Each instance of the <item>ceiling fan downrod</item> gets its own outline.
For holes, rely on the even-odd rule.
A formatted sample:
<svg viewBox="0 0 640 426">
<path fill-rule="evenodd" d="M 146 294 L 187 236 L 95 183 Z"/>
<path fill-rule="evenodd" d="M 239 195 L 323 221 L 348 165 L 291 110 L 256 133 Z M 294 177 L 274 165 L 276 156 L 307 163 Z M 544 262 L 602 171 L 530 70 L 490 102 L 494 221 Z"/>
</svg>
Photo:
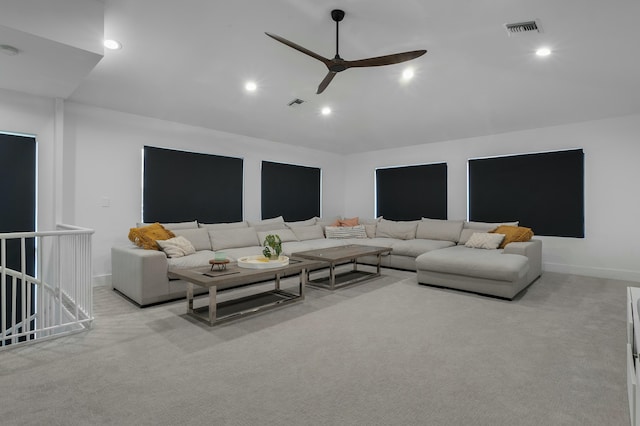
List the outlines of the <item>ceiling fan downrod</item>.
<svg viewBox="0 0 640 426">
<path fill-rule="evenodd" d="M 337 59 L 341 59 L 339 55 L 339 22 L 343 20 L 345 13 L 343 10 L 335 9 L 331 11 L 331 15 L 332 19 L 336 22 L 336 53 L 335 58 Z"/>
</svg>

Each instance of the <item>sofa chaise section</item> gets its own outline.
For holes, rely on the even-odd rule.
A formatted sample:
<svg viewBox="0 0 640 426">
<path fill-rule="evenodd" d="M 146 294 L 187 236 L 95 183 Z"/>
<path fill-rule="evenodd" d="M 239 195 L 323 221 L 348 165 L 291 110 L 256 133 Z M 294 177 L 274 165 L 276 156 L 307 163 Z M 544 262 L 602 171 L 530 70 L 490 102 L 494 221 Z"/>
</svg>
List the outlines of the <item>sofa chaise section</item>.
<svg viewBox="0 0 640 426">
<path fill-rule="evenodd" d="M 540 240 L 531 240 L 527 242 L 512 242 L 503 249 L 489 250 L 470 248 L 461 245 L 432 251 L 422 254 L 416 258 L 417 279 L 420 284 L 434 285 L 490 295 L 508 299 L 513 299 L 516 295 L 539 277 L 541 273 L 541 249 L 542 245 Z"/>
</svg>

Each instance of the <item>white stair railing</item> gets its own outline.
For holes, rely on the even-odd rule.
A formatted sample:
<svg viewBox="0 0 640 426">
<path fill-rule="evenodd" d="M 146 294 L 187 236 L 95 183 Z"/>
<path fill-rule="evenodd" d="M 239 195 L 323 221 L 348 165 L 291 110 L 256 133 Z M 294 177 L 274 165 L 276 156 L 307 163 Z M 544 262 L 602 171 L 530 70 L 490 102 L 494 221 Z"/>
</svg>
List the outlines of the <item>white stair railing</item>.
<svg viewBox="0 0 640 426">
<path fill-rule="evenodd" d="M 93 319 L 91 244 L 93 230 L 67 225 L 58 225 L 56 231 L 15 233 L 0 233 L 0 350 L 28 343 L 90 329 Z"/>
</svg>

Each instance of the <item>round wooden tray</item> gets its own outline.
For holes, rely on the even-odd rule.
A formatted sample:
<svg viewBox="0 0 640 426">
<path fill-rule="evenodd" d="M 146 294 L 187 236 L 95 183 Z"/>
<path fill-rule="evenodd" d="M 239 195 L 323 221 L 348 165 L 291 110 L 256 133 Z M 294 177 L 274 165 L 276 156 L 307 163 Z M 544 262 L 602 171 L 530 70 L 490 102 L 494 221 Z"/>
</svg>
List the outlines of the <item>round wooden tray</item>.
<svg viewBox="0 0 640 426">
<path fill-rule="evenodd" d="M 276 268 L 286 266 L 289 264 L 289 257 L 285 256 L 281 256 L 276 260 L 271 260 L 261 255 L 257 255 L 255 256 L 248 256 L 239 258 L 237 263 L 239 267 L 247 268 L 252 269 L 263 269 Z"/>
</svg>

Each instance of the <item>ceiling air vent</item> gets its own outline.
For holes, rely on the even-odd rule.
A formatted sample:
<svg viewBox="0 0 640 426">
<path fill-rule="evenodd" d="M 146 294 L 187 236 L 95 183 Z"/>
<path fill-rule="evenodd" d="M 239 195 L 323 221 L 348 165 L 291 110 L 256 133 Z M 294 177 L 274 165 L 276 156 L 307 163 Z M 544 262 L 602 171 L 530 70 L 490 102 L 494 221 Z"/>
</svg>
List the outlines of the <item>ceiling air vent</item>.
<svg viewBox="0 0 640 426">
<path fill-rule="evenodd" d="M 542 32 L 542 29 L 537 21 L 533 20 L 534 21 L 529 21 L 514 23 L 509 23 L 504 25 L 509 36 L 519 34 L 535 32 Z"/>
</svg>

